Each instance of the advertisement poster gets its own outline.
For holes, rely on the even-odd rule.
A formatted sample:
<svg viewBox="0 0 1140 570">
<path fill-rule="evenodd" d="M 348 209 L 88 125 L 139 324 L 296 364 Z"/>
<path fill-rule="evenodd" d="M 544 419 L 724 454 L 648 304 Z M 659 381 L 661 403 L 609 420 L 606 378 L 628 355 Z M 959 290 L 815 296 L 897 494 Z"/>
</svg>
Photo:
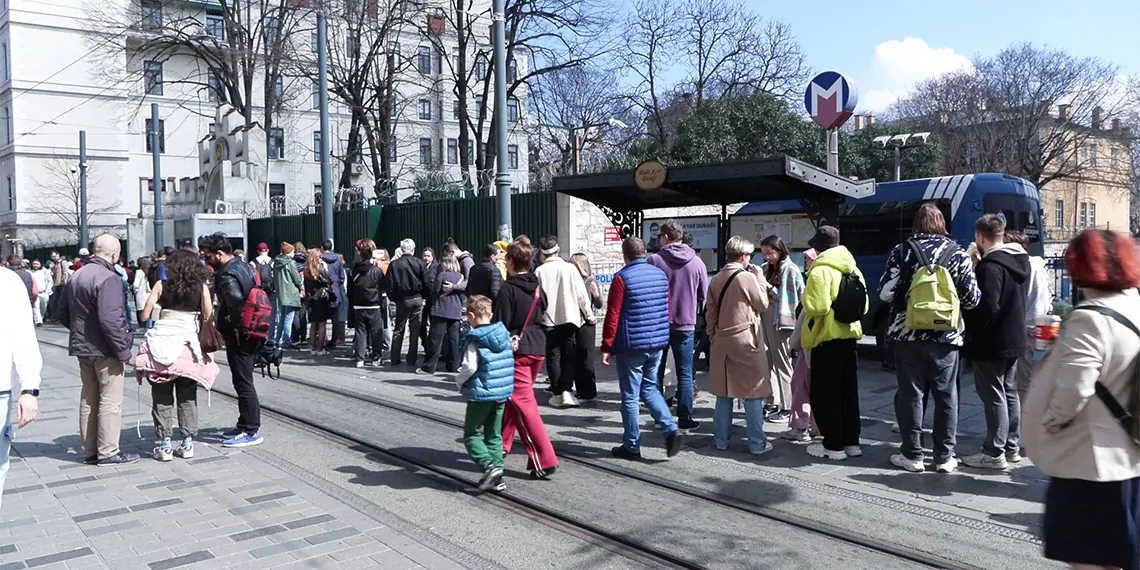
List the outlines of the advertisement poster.
<svg viewBox="0 0 1140 570">
<path fill-rule="evenodd" d="M 702 258 L 704 250 L 715 252 L 718 247 L 718 216 L 705 217 L 675 218 L 682 226 L 684 232 L 694 236 L 694 249 L 702 251 Z M 644 219 L 642 235 L 648 249 L 652 251 L 661 248 L 659 236 L 660 226 L 668 218 Z"/>
<path fill-rule="evenodd" d="M 734 216 L 730 218 L 730 235 L 739 235 L 754 242 L 757 246 L 767 237 L 773 235 L 779 236 L 792 251 L 801 251 L 809 248 L 807 242 L 815 235 L 815 227 L 807 214 L 756 214 Z"/>
</svg>

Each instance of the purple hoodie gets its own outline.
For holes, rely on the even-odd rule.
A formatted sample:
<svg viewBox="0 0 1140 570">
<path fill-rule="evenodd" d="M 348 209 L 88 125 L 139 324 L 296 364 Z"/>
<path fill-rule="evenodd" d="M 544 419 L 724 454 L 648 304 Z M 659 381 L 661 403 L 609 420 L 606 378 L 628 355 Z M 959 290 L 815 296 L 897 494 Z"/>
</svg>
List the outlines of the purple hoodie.
<svg viewBox="0 0 1140 570">
<path fill-rule="evenodd" d="M 670 326 L 672 330 L 690 331 L 695 330 L 698 310 L 704 304 L 708 285 L 707 267 L 692 248 L 681 243 L 672 243 L 663 247 L 660 252 L 649 257 L 647 262 L 665 272 L 669 283 L 669 303 Z"/>
</svg>

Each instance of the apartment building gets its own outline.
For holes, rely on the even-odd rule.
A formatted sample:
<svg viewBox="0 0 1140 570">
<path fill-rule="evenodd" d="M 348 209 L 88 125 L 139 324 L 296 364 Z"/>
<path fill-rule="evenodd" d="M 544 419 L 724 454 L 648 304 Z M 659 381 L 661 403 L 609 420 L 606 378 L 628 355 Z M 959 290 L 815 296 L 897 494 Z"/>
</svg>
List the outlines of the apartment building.
<svg viewBox="0 0 1140 570">
<path fill-rule="evenodd" d="M 200 1 L 100 3 L 89 0 L 0 0 L 0 181 L 0 251 L 76 243 L 79 206 L 79 131 L 86 131 L 88 218 L 91 236 L 107 230 L 125 239 L 129 219 L 145 218 L 150 211 L 153 172 L 149 126 L 151 104 L 158 104 L 160 164 L 163 196 L 193 188 L 203 196 L 207 177 L 200 149 L 216 136 L 218 106 L 236 104 L 223 79 L 198 48 L 165 49 L 151 57 L 146 52 L 156 34 L 183 33 L 186 44 L 234 50 L 243 43 L 226 37 L 233 29 L 218 5 Z M 347 180 L 339 194 L 353 199 L 376 197 L 376 174 L 371 166 L 371 150 L 364 141 L 361 160 L 343 161 L 353 133 L 352 107 L 330 92 L 330 141 L 321 141 L 315 82 L 316 39 L 313 7 L 291 4 L 298 11 L 276 81 L 260 90 L 265 74 L 255 71 L 251 89 L 244 89 L 251 121 L 265 127 L 266 155 L 263 193 L 225 208 L 252 216 L 292 213 L 319 201 L 321 146 L 331 144 L 334 188 Z M 473 144 L 461 150 L 453 81 L 444 58 L 456 58 L 456 39 L 429 4 L 413 3 L 408 15 L 381 35 L 352 36 L 344 16 L 329 13 L 329 66 L 342 65 L 368 51 L 364 42 L 383 42 L 385 54 L 409 64 L 400 66 L 393 87 L 390 141 L 385 147 L 391 167 L 384 193 L 399 201 L 409 198 L 417 175 L 428 169 L 460 181 L 459 152 L 474 154 Z M 528 170 L 525 132 L 526 90 L 518 89 L 506 112 L 511 124 L 508 159 L 515 188 L 525 192 Z M 268 42 L 285 25 L 273 17 L 248 28 Z M 477 65 L 488 65 L 489 37 L 481 33 L 468 58 Z M 515 76 L 526 71 L 527 53 L 516 51 L 507 67 Z M 491 113 L 490 102 L 472 98 L 467 104 L 478 112 Z M 268 96 L 273 98 L 271 121 L 264 106 Z M 199 211 L 210 212 L 215 204 L 202 202 Z M 163 201 L 179 202 L 173 194 Z"/>
</svg>

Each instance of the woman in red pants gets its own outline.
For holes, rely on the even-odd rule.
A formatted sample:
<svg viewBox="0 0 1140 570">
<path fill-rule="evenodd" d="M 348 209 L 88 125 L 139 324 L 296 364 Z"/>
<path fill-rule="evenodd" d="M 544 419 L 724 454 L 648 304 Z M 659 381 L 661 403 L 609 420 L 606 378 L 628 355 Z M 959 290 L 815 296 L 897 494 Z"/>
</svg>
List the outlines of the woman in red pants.
<svg viewBox="0 0 1140 570">
<path fill-rule="evenodd" d="M 545 333 L 539 324 L 547 305 L 545 294 L 540 290 L 538 277 L 529 272 L 533 257 L 533 248 L 528 240 L 519 239 L 509 245 L 506 254 L 508 277 L 501 287 L 496 301 L 495 320 L 500 322 L 511 332 L 515 366 L 513 395 L 507 403 L 502 424 L 502 437 L 504 453 L 509 453 L 517 431 L 528 454 L 528 469 L 534 478 L 546 479 L 555 472 L 558 461 L 542 420 L 534 393 L 534 382 L 545 358 L 546 346 Z"/>
</svg>

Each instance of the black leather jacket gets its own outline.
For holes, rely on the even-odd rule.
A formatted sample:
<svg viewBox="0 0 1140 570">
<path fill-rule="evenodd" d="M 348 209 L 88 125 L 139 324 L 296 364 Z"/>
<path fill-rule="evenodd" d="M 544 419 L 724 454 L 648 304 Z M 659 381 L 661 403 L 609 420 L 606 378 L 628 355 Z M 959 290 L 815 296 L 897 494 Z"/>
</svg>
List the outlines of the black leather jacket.
<svg viewBox="0 0 1140 570">
<path fill-rule="evenodd" d="M 255 278 L 252 269 L 249 264 L 235 257 L 215 272 L 215 294 L 218 300 L 217 325 L 220 330 L 236 330 L 240 324 L 242 314 L 246 299 L 248 295 L 255 285 Z"/>
</svg>

